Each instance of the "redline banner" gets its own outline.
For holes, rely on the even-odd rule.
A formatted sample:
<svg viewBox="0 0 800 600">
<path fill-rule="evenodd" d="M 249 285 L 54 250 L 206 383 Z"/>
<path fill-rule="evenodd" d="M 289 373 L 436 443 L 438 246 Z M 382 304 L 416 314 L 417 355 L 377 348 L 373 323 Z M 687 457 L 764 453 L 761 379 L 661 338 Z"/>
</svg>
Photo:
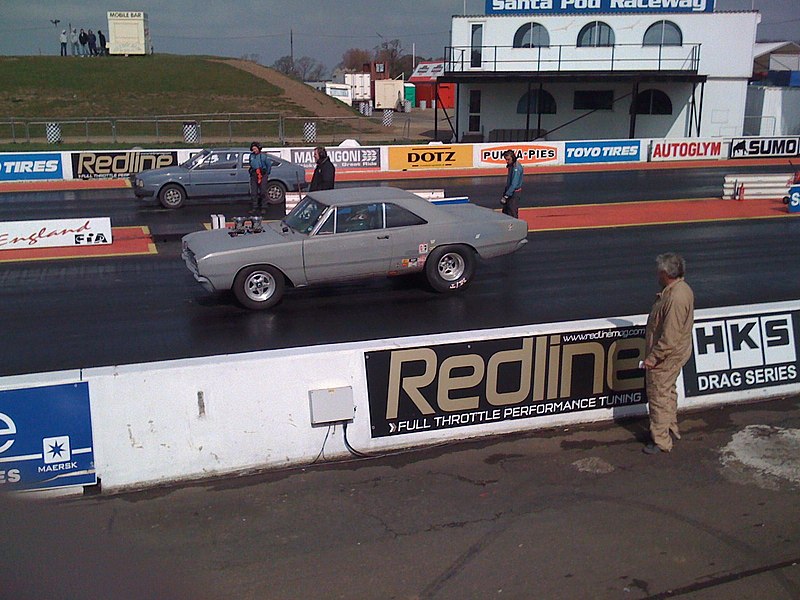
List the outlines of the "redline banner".
<svg viewBox="0 0 800 600">
<path fill-rule="evenodd" d="M 646 402 L 643 371 L 638 366 L 644 355 L 644 326 L 623 327 L 508 338 L 367 352 L 365 358 L 371 425 L 371 434 L 373 438 L 577 412 L 634 405 Z"/>
</svg>

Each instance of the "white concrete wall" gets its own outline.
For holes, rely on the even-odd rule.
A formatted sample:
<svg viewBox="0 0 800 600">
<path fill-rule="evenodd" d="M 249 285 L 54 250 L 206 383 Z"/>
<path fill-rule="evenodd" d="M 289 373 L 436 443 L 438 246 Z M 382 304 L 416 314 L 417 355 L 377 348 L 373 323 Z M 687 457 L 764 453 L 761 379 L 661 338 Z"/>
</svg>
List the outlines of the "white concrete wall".
<svg viewBox="0 0 800 600">
<path fill-rule="evenodd" d="M 80 381 L 89 381 L 96 470 L 105 491 L 141 487 L 259 469 L 273 469 L 312 462 L 324 450 L 325 460 L 349 457 L 339 424 L 332 429 L 311 426 L 309 390 L 352 387 L 355 415 L 347 432 L 350 445 L 362 452 L 376 453 L 461 439 L 551 427 L 564 424 L 606 420 L 645 412 L 642 404 L 496 422 L 372 438 L 364 352 L 513 337 L 535 336 L 643 325 L 647 316 L 635 316 L 455 333 L 152 363 L 0 378 L 0 389 L 15 389 Z M 697 407 L 799 392 L 800 384 L 787 385 L 686 399 L 679 384 L 680 407 Z M 695 319 L 800 310 L 800 301 L 765 305 L 699 310 Z"/>
</svg>

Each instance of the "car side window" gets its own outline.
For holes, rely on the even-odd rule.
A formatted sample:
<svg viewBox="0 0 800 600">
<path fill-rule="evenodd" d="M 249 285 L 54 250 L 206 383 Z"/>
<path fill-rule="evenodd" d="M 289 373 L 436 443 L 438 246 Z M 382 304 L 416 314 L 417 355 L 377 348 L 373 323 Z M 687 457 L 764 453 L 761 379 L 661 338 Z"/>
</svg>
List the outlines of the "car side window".
<svg viewBox="0 0 800 600">
<path fill-rule="evenodd" d="M 334 233 L 335 211 L 333 211 L 328 217 L 324 223 L 317 231 L 315 235 L 328 235 Z"/>
<path fill-rule="evenodd" d="M 383 212 L 381 203 L 372 203 L 370 204 L 364 204 L 348 206 L 341 206 L 337 207 L 336 216 L 336 233 L 345 233 L 379 229 L 383 228 Z"/>
<path fill-rule="evenodd" d="M 199 169 L 208 170 L 215 169 L 213 170 L 237 168 L 238 164 L 239 154 L 235 152 L 213 152 L 204 160 L 202 164 L 198 166 Z"/>
<path fill-rule="evenodd" d="M 404 208 L 392 203 L 386 203 L 386 227 L 389 228 L 412 226 L 426 224 L 427 222 L 419 216 Z"/>
</svg>

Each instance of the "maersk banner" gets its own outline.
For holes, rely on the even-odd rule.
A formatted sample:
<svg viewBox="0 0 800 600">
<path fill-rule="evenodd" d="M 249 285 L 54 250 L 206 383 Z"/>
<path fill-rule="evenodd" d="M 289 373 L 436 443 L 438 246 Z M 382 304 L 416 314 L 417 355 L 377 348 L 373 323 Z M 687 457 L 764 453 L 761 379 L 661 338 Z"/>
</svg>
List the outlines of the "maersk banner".
<svg viewBox="0 0 800 600">
<path fill-rule="evenodd" d="M 498 15 L 507 14 L 544 14 L 639 13 L 646 12 L 657 13 L 692 12 L 696 13 L 705 12 L 714 12 L 714 0 L 486 0 L 486 14 Z"/>
<path fill-rule="evenodd" d="M 13 390 L 0 391 L 0 490 L 25 490 L 96 484 L 88 383 L 80 383 Z"/>
</svg>

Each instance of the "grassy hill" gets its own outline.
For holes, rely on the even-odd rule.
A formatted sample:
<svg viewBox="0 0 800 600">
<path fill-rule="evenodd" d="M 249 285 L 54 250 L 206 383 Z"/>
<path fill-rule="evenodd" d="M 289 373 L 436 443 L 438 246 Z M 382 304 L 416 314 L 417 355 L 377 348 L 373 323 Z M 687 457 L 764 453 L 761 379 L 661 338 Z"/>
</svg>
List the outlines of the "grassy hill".
<svg viewBox="0 0 800 600">
<path fill-rule="evenodd" d="M 146 117 L 170 115 L 245 113 L 279 113 L 286 117 L 298 117 L 296 121 L 290 120 L 287 128 L 299 135 L 302 131 L 302 118 L 323 117 L 331 120 L 320 125 L 322 131 L 343 130 L 355 125 L 356 111 L 338 101 L 266 67 L 245 61 L 202 56 L 152 55 L 141 57 L 108 57 L 96 58 L 40 56 L 36 57 L 0 57 L 0 150 L 25 150 L 42 148 L 43 122 L 61 122 L 71 119 L 107 119 L 113 117 Z M 93 131 L 87 136 L 79 124 L 73 131 L 65 131 L 65 149 L 77 143 L 82 147 L 90 146 L 100 134 Z M 30 145 L 25 142 L 19 122 L 11 135 L 10 119 L 17 121 L 37 121 Z M 110 147 L 107 138 L 96 141 L 104 147 Z M 264 136 L 274 138 L 277 134 L 272 130 Z M 364 123 L 357 125 L 362 131 L 365 127 Z M 7 144 L 13 137 L 17 143 Z M 149 138 L 142 143 L 153 143 Z"/>
<path fill-rule="evenodd" d="M 243 112 L 285 112 L 302 115 L 304 111 L 289 98 L 285 97 L 281 88 L 263 79 L 208 57 L 160 55 L 143 57 L 82 58 L 78 57 L 0 57 L 0 114 L 5 117 L 53 119 L 61 117 L 140 116 L 188 113 Z"/>
</svg>

